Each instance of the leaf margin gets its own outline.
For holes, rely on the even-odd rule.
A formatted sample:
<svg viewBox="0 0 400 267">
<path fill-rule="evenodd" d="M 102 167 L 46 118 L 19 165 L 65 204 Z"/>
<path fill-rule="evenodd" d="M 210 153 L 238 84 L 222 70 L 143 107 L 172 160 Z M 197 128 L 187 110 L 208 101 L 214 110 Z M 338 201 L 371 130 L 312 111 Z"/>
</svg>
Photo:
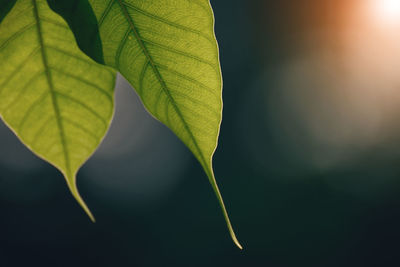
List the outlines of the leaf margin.
<svg viewBox="0 0 400 267">
<path fill-rule="evenodd" d="M 46 73 L 46 79 L 49 87 L 49 91 L 55 90 L 50 88 L 54 86 L 48 73 L 52 68 L 47 61 L 48 60 L 45 49 L 48 49 L 44 43 L 43 36 L 42 22 L 47 20 L 39 16 L 38 5 L 38 1 L 54 14 L 58 16 L 58 19 L 63 20 L 64 26 L 68 28 L 73 39 L 75 48 L 81 53 L 82 57 L 86 59 L 87 63 L 91 63 L 107 71 L 111 75 L 110 84 L 112 89 L 110 93 L 111 107 L 111 112 L 108 120 L 109 122 L 105 129 L 104 134 L 96 140 L 96 148 L 91 151 L 75 170 L 68 167 L 69 170 L 65 170 L 58 166 L 49 159 L 42 155 L 30 144 L 24 141 L 20 133 L 18 133 L 19 129 L 15 129 L 4 117 L 1 111 L 0 114 L 0 118 L 3 122 L 24 146 L 28 148 L 33 154 L 57 169 L 64 177 L 71 194 L 88 216 L 92 222 L 96 221 L 92 213 L 79 193 L 76 181 L 78 172 L 81 168 L 93 155 L 99 147 L 101 143 L 104 139 L 115 113 L 114 102 L 114 92 L 116 80 L 116 72 L 110 67 L 98 63 L 82 51 L 76 42 L 76 39 L 70 27 L 63 17 L 52 10 L 46 0 L 31 0 L 33 13 L 35 19 L 35 23 L 30 23 L 26 28 L 32 27 L 36 29 L 39 45 L 39 47 L 33 52 L 30 54 L 35 54 L 36 50 L 41 50 L 42 60 L 44 70 L 40 75 Z M 13 9 L 21 0 L 17 0 L 4 18 L 5 20 Z M 53 105 L 55 101 L 54 98 L 57 91 L 50 92 Z M 11 38 L 5 40 L 1 47 L 9 42 L 13 40 L 14 35 L 11 35 Z M 59 114 L 54 117 L 58 117 L 57 124 L 59 124 L 62 116 Z M 62 128 L 58 125 L 60 135 L 64 134 Z M 67 149 L 63 143 L 63 154 Z M 57 108 L 53 107 L 55 113 L 57 114 L 56 110 Z M 8 84 L 7 79 L 3 83 Z M 66 155 L 64 160 L 68 161 Z M 1 20 L 0 25 L 5 21 Z M 17 66 L 22 67 L 22 64 Z"/>
<path fill-rule="evenodd" d="M 215 43 L 217 55 L 219 83 L 220 84 L 219 95 L 221 106 L 221 114 L 219 118 L 216 139 L 214 142 L 213 150 L 209 159 L 204 154 L 202 150 L 198 147 L 196 138 L 192 134 L 190 128 L 188 131 L 191 136 L 191 138 L 197 148 L 197 150 L 201 157 L 195 156 L 201 165 L 211 185 L 216 196 L 232 239 L 238 248 L 243 249 L 237 238 L 228 215 L 221 193 L 217 184 L 213 168 L 213 157 L 218 146 L 218 141 L 221 129 L 223 104 L 222 97 L 222 86 L 223 88 L 222 72 L 221 68 L 219 47 L 215 32 L 215 19 L 214 12 L 212 8 L 210 0 L 206 0 L 210 12 L 210 16 L 212 23 L 213 40 Z M 109 2 L 106 6 L 103 11 L 104 12 L 100 17 L 96 14 L 98 21 L 100 36 L 101 34 L 101 27 L 105 17 L 108 15 L 114 4 L 118 3 L 122 13 L 134 34 L 138 43 L 146 57 L 145 67 L 140 71 L 143 73 L 152 57 L 148 53 L 146 46 L 144 46 L 143 41 L 137 31 L 136 27 L 133 23 L 133 21 L 126 9 L 125 1 L 119 0 L 109 0 Z M 129 78 L 125 76 L 119 68 L 118 64 L 118 60 L 116 60 L 115 65 L 107 63 L 107 59 L 105 64 L 114 68 L 120 72 L 137 91 L 143 103 L 145 108 L 151 116 L 160 121 L 150 110 L 150 108 L 145 104 L 137 87 L 133 85 Z M 153 70 L 161 86 L 164 90 L 168 91 L 168 88 L 162 83 L 164 83 L 158 72 L 157 68 L 150 62 L 153 66 Z M 183 117 L 179 115 L 182 122 L 187 128 L 187 123 Z M 94 4 L 95 0 L 88 0 L 92 7 L 95 10 Z M 122 42 L 126 41 L 128 33 L 126 33 Z M 118 49 L 121 49 L 121 42 Z M 180 113 L 178 108 L 177 113 Z M 171 126 L 165 125 L 169 128 Z M 188 145 L 184 142 L 187 147 Z M 175 131 L 171 128 L 173 132 Z"/>
</svg>

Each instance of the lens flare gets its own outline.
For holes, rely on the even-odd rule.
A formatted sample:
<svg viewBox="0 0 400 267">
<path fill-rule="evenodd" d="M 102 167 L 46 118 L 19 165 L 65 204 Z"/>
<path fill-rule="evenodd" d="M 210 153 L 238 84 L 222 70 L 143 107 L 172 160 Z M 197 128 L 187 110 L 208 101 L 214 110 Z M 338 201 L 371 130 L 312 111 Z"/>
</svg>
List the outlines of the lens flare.
<svg viewBox="0 0 400 267">
<path fill-rule="evenodd" d="M 378 18 L 380 20 L 383 22 L 400 24 L 400 0 L 372 0 L 372 9 Z"/>
</svg>

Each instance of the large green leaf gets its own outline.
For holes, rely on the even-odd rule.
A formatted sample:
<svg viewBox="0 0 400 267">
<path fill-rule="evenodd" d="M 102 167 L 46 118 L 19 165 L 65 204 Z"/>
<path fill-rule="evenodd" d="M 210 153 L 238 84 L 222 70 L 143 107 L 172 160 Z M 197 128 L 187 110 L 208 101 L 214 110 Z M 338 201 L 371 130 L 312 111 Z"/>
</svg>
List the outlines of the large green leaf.
<svg viewBox="0 0 400 267">
<path fill-rule="evenodd" d="M 233 240 L 240 247 L 231 225 L 220 193 L 216 183 L 212 167 L 212 157 L 217 145 L 222 113 L 222 83 L 217 42 L 214 33 L 214 19 L 209 0 L 89 0 L 97 18 L 103 46 L 103 51 L 105 63 L 116 68 L 135 88 L 149 112 L 166 125 L 185 143 L 200 162 L 206 173 L 217 196 Z"/>
<path fill-rule="evenodd" d="M 64 175 L 71 192 L 90 217 L 94 219 L 78 192 L 76 185 L 76 174 L 81 165 L 85 162 L 99 145 L 109 126 L 113 111 L 113 90 L 115 83 L 115 71 L 95 62 L 84 54 L 77 46 L 73 34 L 64 20 L 50 9 L 46 0 L 18 0 L 13 8 L 4 19 L 0 25 L 0 115 L 6 123 L 15 133 L 32 151 L 58 168 Z"/>
</svg>

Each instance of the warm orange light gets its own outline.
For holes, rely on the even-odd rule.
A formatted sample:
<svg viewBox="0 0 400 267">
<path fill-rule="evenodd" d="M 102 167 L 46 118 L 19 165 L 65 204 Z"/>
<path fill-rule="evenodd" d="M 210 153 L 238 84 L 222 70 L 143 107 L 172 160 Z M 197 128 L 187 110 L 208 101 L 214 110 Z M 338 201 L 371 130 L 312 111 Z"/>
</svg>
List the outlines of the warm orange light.
<svg viewBox="0 0 400 267">
<path fill-rule="evenodd" d="M 372 2 L 372 7 L 373 11 L 382 22 L 391 23 L 399 23 L 400 25 L 400 0 L 371 0 Z"/>
</svg>

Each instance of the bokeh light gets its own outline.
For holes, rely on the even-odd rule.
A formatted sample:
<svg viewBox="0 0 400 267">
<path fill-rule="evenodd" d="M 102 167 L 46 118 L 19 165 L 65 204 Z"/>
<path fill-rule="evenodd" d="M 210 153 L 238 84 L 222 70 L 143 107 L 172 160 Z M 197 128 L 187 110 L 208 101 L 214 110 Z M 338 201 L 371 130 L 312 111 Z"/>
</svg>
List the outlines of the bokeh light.
<svg viewBox="0 0 400 267">
<path fill-rule="evenodd" d="M 376 17 L 382 22 L 387 23 L 393 23 L 400 24 L 400 1 L 398 0 L 371 0 L 371 12 L 375 13 Z"/>
</svg>

